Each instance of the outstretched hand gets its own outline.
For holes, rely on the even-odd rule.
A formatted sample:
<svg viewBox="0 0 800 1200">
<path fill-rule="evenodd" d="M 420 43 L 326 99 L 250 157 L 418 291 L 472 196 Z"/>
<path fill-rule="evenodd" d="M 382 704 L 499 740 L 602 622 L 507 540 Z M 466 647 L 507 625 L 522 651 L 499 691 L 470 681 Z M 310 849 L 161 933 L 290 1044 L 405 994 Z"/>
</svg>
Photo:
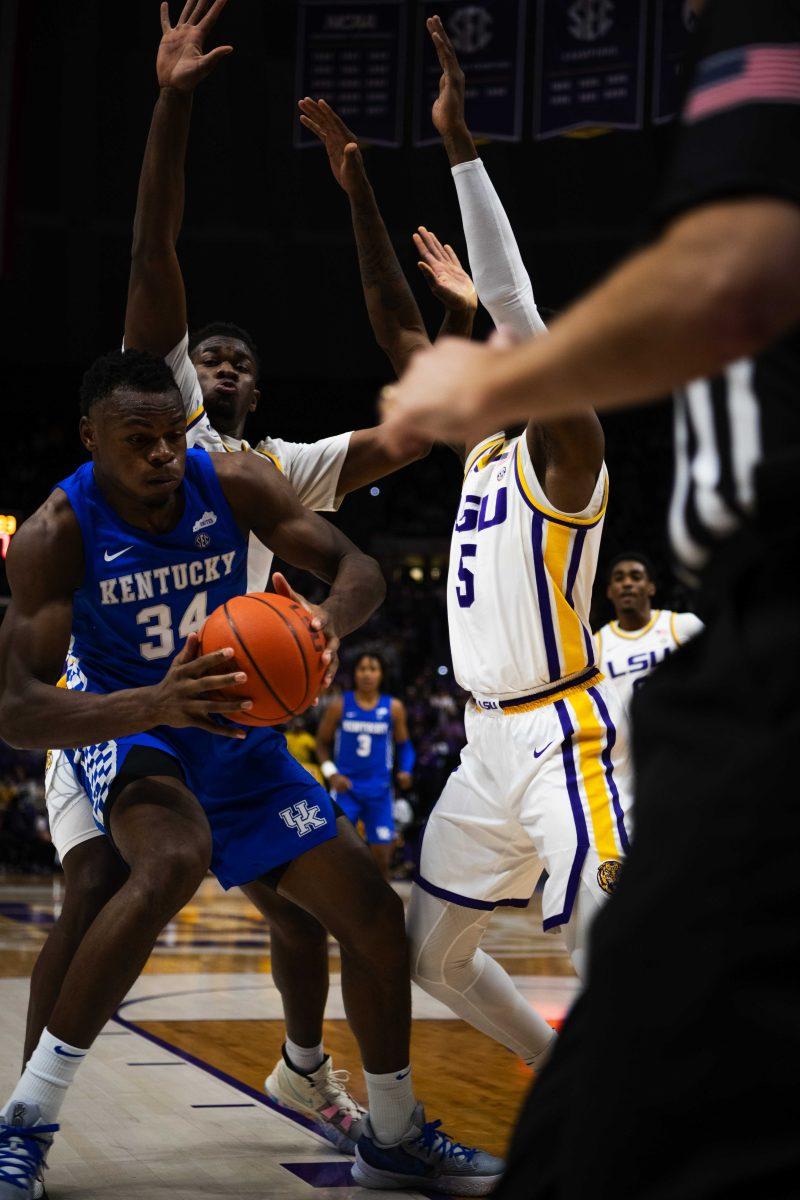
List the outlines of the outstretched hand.
<svg viewBox="0 0 800 1200">
<path fill-rule="evenodd" d="M 443 138 L 466 126 L 465 109 L 465 77 L 450 39 L 439 16 L 433 16 L 426 21 L 426 26 L 433 42 L 442 71 L 439 87 L 439 94 L 433 106 L 432 113 L 433 124 Z"/>
<path fill-rule="evenodd" d="M 366 181 L 366 172 L 356 136 L 324 99 L 315 101 L 307 97 L 298 102 L 301 113 L 300 122 L 318 137 L 325 147 L 334 178 L 348 195 Z"/>
<path fill-rule="evenodd" d="M 158 51 L 156 68 L 159 88 L 172 88 L 178 91 L 189 93 L 216 67 L 221 59 L 232 53 L 233 47 L 229 45 L 219 46 L 204 54 L 203 49 L 205 40 L 229 0 L 215 0 L 207 12 L 209 0 L 187 0 L 176 25 L 171 25 L 169 15 L 169 4 L 165 0 L 160 7 L 162 37 Z"/>
<path fill-rule="evenodd" d="M 435 234 L 421 226 L 413 236 L 414 243 L 420 258 L 418 265 L 432 292 L 450 312 L 473 312 L 477 310 L 478 298 L 472 279 L 462 266 L 453 248 L 448 244 L 443 246 Z"/>
</svg>

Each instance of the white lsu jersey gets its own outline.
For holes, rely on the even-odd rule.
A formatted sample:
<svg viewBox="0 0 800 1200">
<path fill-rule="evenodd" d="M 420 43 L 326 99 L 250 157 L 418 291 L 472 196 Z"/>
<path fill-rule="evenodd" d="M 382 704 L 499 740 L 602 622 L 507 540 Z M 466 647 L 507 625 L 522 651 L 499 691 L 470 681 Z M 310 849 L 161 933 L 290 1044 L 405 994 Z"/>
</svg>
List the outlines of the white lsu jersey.
<svg viewBox="0 0 800 1200">
<path fill-rule="evenodd" d="M 694 613 L 677 613 L 667 610 L 655 610 L 647 624 L 639 630 L 625 631 L 614 619 L 595 633 L 598 663 L 608 682 L 614 686 L 624 707 L 629 709 L 636 688 L 674 651 L 701 632 L 705 626 Z"/>
<path fill-rule="evenodd" d="M 204 410 L 202 392 L 195 367 L 188 355 L 188 332 L 164 359 L 172 371 L 182 396 L 187 419 L 187 441 L 190 446 L 199 446 L 211 452 L 254 452 L 268 459 L 283 473 L 294 488 L 302 504 L 315 511 L 337 511 L 343 499 L 337 490 L 341 470 L 349 448 L 350 432 L 319 440 L 313 443 L 299 443 L 268 437 L 251 447 L 247 441 L 220 434 L 212 427 Z M 251 532 L 248 551 L 248 591 L 262 591 L 266 589 L 274 554 Z"/>
<path fill-rule="evenodd" d="M 452 538 L 448 586 L 448 617 L 455 678 L 485 708 L 496 708 L 504 701 L 546 693 L 554 684 L 576 682 L 596 671 L 595 646 L 588 621 L 608 491 L 607 471 L 603 464 L 590 502 L 581 513 L 567 514 L 552 508 L 535 473 L 525 435 L 507 441 L 501 433 L 483 441 L 468 455 L 459 511 Z"/>
</svg>

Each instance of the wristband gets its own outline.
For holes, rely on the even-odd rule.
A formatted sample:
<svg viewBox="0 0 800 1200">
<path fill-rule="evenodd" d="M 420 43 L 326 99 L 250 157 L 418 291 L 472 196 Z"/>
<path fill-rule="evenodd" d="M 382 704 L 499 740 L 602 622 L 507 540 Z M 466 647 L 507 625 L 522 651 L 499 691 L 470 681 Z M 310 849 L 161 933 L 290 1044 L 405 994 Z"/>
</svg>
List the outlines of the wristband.
<svg viewBox="0 0 800 1200">
<path fill-rule="evenodd" d="M 416 760 L 416 757 L 412 742 L 409 739 L 404 742 L 397 744 L 398 771 L 411 774 Z"/>
<path fill-rule="evenodd" d="M 336 765 L 332 760 L 328 760 L 321 764 L 321 771 L 324 778 L 328 780 L 333 776 L 339 773 Z"/>
</svg>

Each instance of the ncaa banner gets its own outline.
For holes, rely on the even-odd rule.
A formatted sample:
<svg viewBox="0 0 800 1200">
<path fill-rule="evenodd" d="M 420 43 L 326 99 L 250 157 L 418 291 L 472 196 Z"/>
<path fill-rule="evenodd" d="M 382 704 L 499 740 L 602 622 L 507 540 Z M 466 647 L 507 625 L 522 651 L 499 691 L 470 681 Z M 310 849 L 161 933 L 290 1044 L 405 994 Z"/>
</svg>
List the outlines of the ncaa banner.
<svg viewBox="0 0 800 1200">
<path fill-rule="evenodd" d="M 538 0 L 534 127 L 535 139 L 544 139 L 575 130 L 594 128 L 639 129 L 643 125 L 646 18 L 646 0 Z"/>
<path fill-rule="evenodd" d="M 677 114 L 681 106 L 685 84 L 685 66 L 696 21 L 689 0 L 656 0 L 655 37 L 653 87 L 653 122 L 659 124 L 669 121 Z"/>
<path fill-rule="evenodd" d="M 476 136 L 515 142 L 521 139 L 523 109 L 526 0 L 481 0 L 477 3 L 468 3 L 463 0 L 422 0 L 417 6 L 417 60 L 414 119 L 414 144 L 422 147 L 439 141 L 431 119 L 431 108 L 439 92 L 440 68 L 435 50 L 425 25 L 426 18 L 439 15 L 454 45 L 466 77 L 466 116 L 469 127 Z"/>
<path fill-rule="evenodd" d="M 404 0 L 301 0 L 298 12 L 297 97 L 325 98 L 361 139 L 376 145 L 396 147 L 402 143 L 406 49 Z M 319 141 L 295 119 L 295 140 L 296 147 L 320 146 Z"/>
</svg>

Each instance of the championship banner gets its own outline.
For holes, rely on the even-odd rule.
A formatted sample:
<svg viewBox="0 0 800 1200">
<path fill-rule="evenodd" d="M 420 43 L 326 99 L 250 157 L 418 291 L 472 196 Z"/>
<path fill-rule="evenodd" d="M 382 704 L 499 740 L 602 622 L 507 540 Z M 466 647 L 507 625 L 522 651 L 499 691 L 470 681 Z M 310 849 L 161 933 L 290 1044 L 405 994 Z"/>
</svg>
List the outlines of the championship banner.
<svg viewBox="0 0 800 1200">
<path fill-rule="evenodd" d="M 575 130 L 594 128 L 639 129 L 643 125 L 646 18 L 646 0 L 538 0 L 534 127 L 535 139 L 544 139 Z"/>
<path fill-rule="evenodd" d="M 688 0 L 656 0 L 654 65 L 653 86 L 653 120 L 657 125 L 668 121 L 676 115 L 681 106 L 685 84 L 685 67 L 696 19 Z"/>
<path fill-rule="evenodd" d="M 403 0 L 301 0 L 299 7 L 297 74 L 297 97 L 325 98 L 364 141 L 377 145 L 396 147 L 402 143 L 405 70 L 405 17 Z M 319 146 L 319 141 L 296 120 L 295 145 L 299 147 Z"/>
<path fill-rule="evenodd" d="M 431 107 L 438 94 L 441 71 L 435 49 L 425 26 L 426 18 L 439 15 L 455 48 L 466 77 L 466 118 L 471 131 L 477 136 L 496 140 L 517 141 L 521 138 L 523 113 L 526 0 L 482 0 L 478 3 L 467 3 L 463 0 L 422 0 L 417 6 L 417 59 L 414 118 L 414 144 L 422 147 L 439 141 L 431 119 Z"/>
</svg>

